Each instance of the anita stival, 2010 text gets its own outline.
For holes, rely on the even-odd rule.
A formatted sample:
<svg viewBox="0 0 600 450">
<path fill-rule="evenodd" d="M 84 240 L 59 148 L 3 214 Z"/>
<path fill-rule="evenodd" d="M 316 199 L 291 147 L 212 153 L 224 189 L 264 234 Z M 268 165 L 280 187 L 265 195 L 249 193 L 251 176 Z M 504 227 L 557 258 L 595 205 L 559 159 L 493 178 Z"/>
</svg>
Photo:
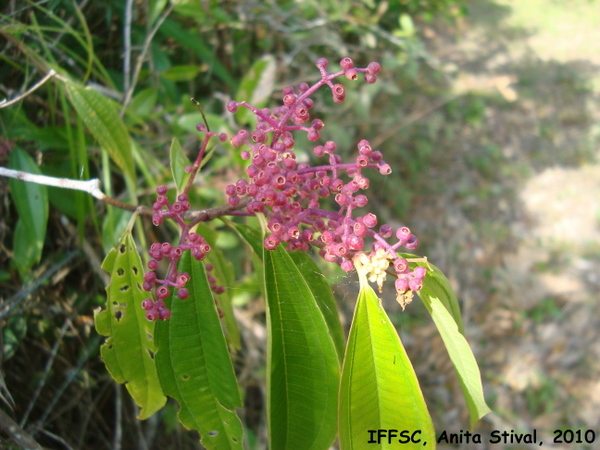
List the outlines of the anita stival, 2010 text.
<svg viewBox="0 0 600 450">
<path fill-rule="evenodd" d="M 426 447 L 427 442 L 423 440 L 423 436 L 421 430 L 377 429 L 367 431 L 367 444 L 395 443 L 402 444 L 419 444 Z M 512 430 L 492 430 L 487 437 L 486 442 L 490 444 L 506 445 L 513 444 L 536 444 L 543 447 L 543 442 L 539 438 L 537 430 L 534 429 L 528 432 L 519 432 Z M 557 429 L 552 431 L 553 436 L 552 444 L 579 444 L 583 443 L 590 444 L 594 443 L 596 439 L 596 432 L 590 429 L 584 430 Z M 461 430 L 457 432 L 450 432 L 443 430 L 435 441 L 439 444 L 457 444 L 484 443 L 484 436 L 480 433 Z"/>
</svg>

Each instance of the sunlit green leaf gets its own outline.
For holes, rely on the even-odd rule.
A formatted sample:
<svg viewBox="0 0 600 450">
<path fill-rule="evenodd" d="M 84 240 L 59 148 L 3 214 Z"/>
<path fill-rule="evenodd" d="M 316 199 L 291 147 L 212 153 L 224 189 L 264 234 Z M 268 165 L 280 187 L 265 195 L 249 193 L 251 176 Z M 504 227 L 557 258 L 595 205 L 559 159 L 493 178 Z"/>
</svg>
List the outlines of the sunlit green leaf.
<svg viewBox="0 0 600 450">
<path fill-rule="evenodd" d="M 187 132 L 200 136 L 202 135 L 197 130 L 197 124 L 205 124 L 201 112 L 192 112 L 179 115 L 174 122 L 178 127 L 180 127 Z M 215 114 L 205 113 L 205 116 L 211 131 L 218 133 L 219 132 L 225 132 L 227 133 L 231 132 L 231 128 L 223 118 L 223 117 Z M 218 142 L 215 138 L 214 143 Z"/>
<path fill-rule="evenodd" d="M 65 85 L 70 100 L 83 122 L 103 149 L 107 151 L 111 158 L 132 182 L 135 178 L 135 168 L 130 139 L 126 126 L 117 111 L 113 103 L 107 98 L 93 89 L 84 87 L 74 82 L 66 81 Z"/>
<path fill-rule="evenodd" d="M 16 227 L 13 246 L 13 262 L 21 274 L 25 275 L 32 266 L 40 260 L 42 253 L 46 232 L 49 211 L 48 206 L 48 195 L 46 186 L 10 178 L 9 183 L 12 198 L 19 217 Z M 9 168 L 33 174 L 41 174 L 40 169 L 31 157 L 16 145 L 9 159 Z"/>
<path fill-rule="evenodd" d="M 418 293 L 438 329 L 455 368 L 466 400 L 470 415 L 470 424 L 472 428 L 478 420 L 491 411 L 485 402 L 479 369 L 471 348 L 456 323 L 453 316 L 439 298 L 433 294 L 431 290 L 424 286 Z"/>
<path fill-rule="evenodd" d="M 154 324 L 146 320 L 144 311 L 141 307 L 141 303 L 148 295 L 141 288 L 143 281 L 143 266 L 130 231 L 128 229 L 123 235 L 117 247 L 109 252 L 101 267 L 110 274 L 111 281 L 107 289 L 106 309 L 94 311 L 95 325 L 98 333 L 108 337 L 101 348 L 101 356 L 111 376 L 119 383 L 124 383 L 135 401 L 141 408 L 139 419 L 145 419 L 158 411 L 166 402 L 159 383 L 154 358 L 156 349 L 154 339 Z"/>
<path fill-rule="evenodd" d="M 342 450 L 370 448 L 389 449 L 400 448 L 397 440 L 391 443 L 384 439 L 378 444 L 365 444 L 370 438 L 368 430 L 386 429 L 420 431 L 414 438 L 420 440 L 419 445 L 410 444 L 405 448 L 435 448 L 435 432 L 415 372 L 397 333 L 373 290 L 365 281 L 360 291 L 351 327 L 344 359 L 340 388 L 339 413 L 338 417 L 340 446 Z"/>
<path fill-rule="evenodd" d="M 438 298 L 446 308 L 458 326 L 460 332 L 464 335 L 464 327 L 461 314 L 459 302 L 449 281 L 442 271 L 434 265 L 428 262 L 411 262 L 410 266 L 413 270 L 416 265 L 427 267 L 427 275 L 423 281 L 424 290 L 420 292 L 425 292 Z M 406 259 L 419 259 L 419 257 L 412 254 L 403 253 L 399 255 Z"/>
<path fill-rule="evenodd" d="M 177 400 L 180 407 L 178 415 L 180 421 L 186 428 L 200 431 L 202 445 L 208 449 L 242 449 L 243 430 L 241 422 L 235 411 L 242 403 L 227 345 L 211 290 L 206 275 L 203 263 L 194 260 L 187 251 L 180 260 L 179 271 L 188 273 L 191 278 L 187 285 L 190 295 L 186 300 L 178 299 L 174 293 L 166 302 L 172 313 L 171 318 L 157 325 L 157 341 L 158 351 L 156 355 L 157 366 L 160 379 L 165 394 Z"/>
<path fill-rule="evenodd" d="M 399 24 L 404 35 L 408 37 L 413 36 L 415 32 L 414 22 L 413 21 L 410 15 L 406 14 L 401 14 L 399 17 Z"/>
<path fill-rule="evenodd" d="M 269 432 L 269 449 L 326 449 L 334 442 L 336 431 L 336 410 L 338 394 L 339 364 L 335 347 L 324 318 L 308 285 L 289 255 L 283 248 L 279 247 L 275 251 L 264 250 L 265 289 L 267 300 L 267 417 Z"/>
<path fill-rule="evenodd" d="M 291 257 L 312 293 L 321 311 L 326 322 L 338 354 L 339 359 L 343 358 L 343 354 L 345 346 L 345 339 L 344 332 L 339 317 L 337 306 L 331 287 L 312 258 L 304 252 L 289 252 L 289 256 Z M 230 223 L 232 227 L 251 248 L 258 257 L 262 258 L 263 254 L 263 243 L 259 231 L 245 225 L 237 224 L 234 226 Z"/>
</svg>

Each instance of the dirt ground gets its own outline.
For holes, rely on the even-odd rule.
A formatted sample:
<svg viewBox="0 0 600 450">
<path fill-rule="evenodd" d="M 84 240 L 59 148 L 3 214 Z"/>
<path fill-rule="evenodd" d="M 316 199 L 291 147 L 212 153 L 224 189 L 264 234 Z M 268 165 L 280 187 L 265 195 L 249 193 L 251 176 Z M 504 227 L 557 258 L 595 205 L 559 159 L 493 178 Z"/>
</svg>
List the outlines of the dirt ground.
<svg viewBox="0 0 600 450">
<path fill-rule="evenodd" d="M 530 448 L 485 444 L 491 430 L 530 432 L 536 429 L 546 448 L 599 448 L 600 444 L 552 444 L 556 429 L 594 430 L 600 443 L 600 271 L 600 166 L 597 162 L 600 139 L 600 25 L 600 4 L 582 1 L 531 2 L 532 11 L 526 11 L 523 1 L 477 1 L 470 4 L 470 15 L 464 19 L 457 30 L 438 25 L 425 28 L 428 49 L 446 73 L 456 96 L 479 96 L 485 99 L 482 123 L 475 125 L 467 123 L 455 134 L 443 166 L 430 168 L 430 175 L 445 187 L 434 196 L 423 196 L 411 212 L 413 230 L 423 237 L 429 259 L 448 274 L 461 299 L 468 337 L 481 368 L 485 392 L 492 411 L 475 429 L 485 437 L 483 445 L 463 444 L 458 448 Z M 438 432 L 468 430 L 468 421 L 460 389 L 433 325 L 417 325 L 402 333 L 421 375 Z M 472 168 L 486 148 L 496 152 L 486 176 Z"/>
</svg>

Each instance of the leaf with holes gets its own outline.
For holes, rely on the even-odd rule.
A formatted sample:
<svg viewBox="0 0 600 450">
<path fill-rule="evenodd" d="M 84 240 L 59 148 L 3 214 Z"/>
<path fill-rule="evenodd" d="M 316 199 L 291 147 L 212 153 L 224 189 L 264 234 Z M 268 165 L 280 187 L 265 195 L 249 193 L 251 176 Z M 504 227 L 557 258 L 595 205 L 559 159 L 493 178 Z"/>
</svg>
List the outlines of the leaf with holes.
<svg viewBox="0 0 600 450">
<path fill-rule="evenodd" d="M 111 280 L 107 289 L 107 301 L 105 310 L 97 309 L 94 313 L 95 325 L 98 333 L 108 337 L 101 348 L 101 356 L 111 376 L 119 383 L 124 383 L 135 401 L 141 408 L 139 419 L 146 419 L 164 406 L 166 399 L 162 392 L 157 374 L 154 356 L 156 349 L 154 341 L 154 323 L 148 322 L 145 317 L 145 313 L 140 304 L 147 295 L 142 289 L 143 279 L 143 266 L 129 228 L 121 238 L 117 248 L 111 250 L 103 262 L 102 268 L 110 274 Z"/>
<path fill-rule="evenodd" d="M 156 360 L 160 381 L 165 394 L 177 400 L 180 406 L 178 418 L 186 428 L 199 431 L 201 436 L 201 444 L 208 449 L 242 449 L 243 427 L 235 411 L 242 403 L 236 378 L 217 310 L 207 278 L 203 263 L 195 260 L 186 252 L 181 258 L 178 269 L 191 275 L 187 285 L 190 295 L 184 301 L 174 295 L 165 301 L 171 312 L 171 319 L 157 324 L 157 349 Z"/>
</svg>

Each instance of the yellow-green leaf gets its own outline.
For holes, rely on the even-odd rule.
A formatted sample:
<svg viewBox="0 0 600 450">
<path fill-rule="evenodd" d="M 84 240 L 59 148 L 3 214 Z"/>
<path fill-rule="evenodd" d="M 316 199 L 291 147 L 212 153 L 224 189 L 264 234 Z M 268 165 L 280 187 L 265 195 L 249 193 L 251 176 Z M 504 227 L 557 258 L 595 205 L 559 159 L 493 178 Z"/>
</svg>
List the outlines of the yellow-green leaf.
<svg viewBox="0 0 600 450">
<path fill-rule="evenodd" d="M 370 448 L 377 449 L 414 448 L 433 449 L 436 443 L 434 428 L 414 370 L 398 335 L 375 293 L 365 280 L 361 287 L 349 335 L 342 371 L 338 417 L 340 446 L 341 450 Z M 396 430 L 410 430 L 411 445 L 400 445 L 400 435 L 392 443 L 387 439 L 367 444 L 372 438 L 368 431 L 377 429 Z"/>
<path fill-rule="evenodd" d="M 439 331 L 456 371 L 466 400 L 470 415 L 470 425 L 472 429 L 477 421 L 491 411 L 485 401 L 479 368 L 472 351 L 466 339 L 460 331 L 454 319 L 440 299 L 433 295 L 424 282 L 423 288 L 419 292 L 419 296 L 433 319 L 435 324 Z"/>
<path fill-rule="evenodd" d="M 119 383 L 124 383 L 135 401 L 141 408 L 139 419 L 146 419 L 164 406 L 166 400 L 158 380 L 154 356 L 156 349 L 154 339 L 154 324 L 146 320 L 144 311 L 141 307 L 141 303 L 148 295 L 141 288 L 143 281 L 143 266 L 129 229 L 127 229 L 121 238 L 117 248 L 111 250 L 103 262 L 102 268 L 110 274 L 111 280 L 107 289 L 107 298 L 106 309 L 94 311 L 95 326 L 98 333 L 108 337 L 101 348 L 101 356 L 111 376 Z"/>
</svg>

